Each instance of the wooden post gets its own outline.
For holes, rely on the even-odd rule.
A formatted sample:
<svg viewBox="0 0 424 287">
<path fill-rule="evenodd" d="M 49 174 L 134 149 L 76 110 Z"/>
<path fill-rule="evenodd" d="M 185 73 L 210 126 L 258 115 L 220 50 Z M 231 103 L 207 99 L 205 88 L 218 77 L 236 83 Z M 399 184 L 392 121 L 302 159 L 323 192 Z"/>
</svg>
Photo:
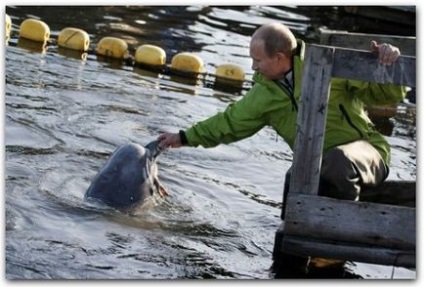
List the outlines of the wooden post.
<svg viewBox="0 0 424 287">
<path fill-rule="evenodd" d="M 289 195 L 295 193 L 304 193 L 317 194 L 318 190 L 325 128 L 327 112 L 327 105 L 328 101 L 334 54 L 335 49 L 331 47 L 309 45 L 306 50 L 302 84 L 302 89 L 301 100 L 297 122 L 298 123 L 293 163 L 291 170 L 290 188 Z M 306 164 L 302 159 L 311 159 Z"/>
</svg>

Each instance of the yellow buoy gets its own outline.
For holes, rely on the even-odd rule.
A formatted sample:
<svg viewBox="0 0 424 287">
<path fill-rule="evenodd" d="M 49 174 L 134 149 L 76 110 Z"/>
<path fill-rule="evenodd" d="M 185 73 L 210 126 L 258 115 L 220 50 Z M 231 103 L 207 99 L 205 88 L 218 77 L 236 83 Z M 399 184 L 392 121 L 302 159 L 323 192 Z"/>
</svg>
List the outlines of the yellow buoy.
<svg viewBox="0 0 424 287">
<path fill-rule="evenodd" d="M 11 26 L 12 24 L 11 19 L 9 15 L 5 14 L 5 32 L 6 42 L 7 42 L 10 36 L 11 30 Z"/>
<path fill-rule="evenodd" d="M 70 27 L 62 29 L 58 37 L 58 46 L 74 50 L 82 51 L 86 51 L 88 50 L 90 41 L 89 36 L 85 31 L 77 28 Z"/>
<path fill-rule="evenodd" d="M 172 68 L 178 70 L 186 72 L 198 73 L 202 73 L 203 71 L 203 60 L 199 57 L 193 54 L 187 52 L 184 52 L 177 54 L 172 58 L 171 65 Z"/>
<path fill-rule="evenodd" d="M 26 19 L 21 23 L 20 28 L 20 37 L 21 37 L 35 41 L 42 42 L 48 41 L 50 37 L 50 29 L 48 25 L 42 21 L 34 19 Z"/>
<path fill-rule="evenodd" d="M 232 64 L 221 64 L 223 65 L 219 65 L 216 69 L 216 76 L 232 80 L 241 81 L 243 81 L 245 77 L 245 73 L 242 68 L 236 65 Z"/>
<path fill-rule="evenodd" d="M 111 37 L 103 37 L 99 42 L 96 50 L 98 55 L 109 57 L 120 59 L 128 58 L 129 54 L 128 47 L 127 43 L 123 40 L 119 38 Z"/>
<path fill-rule="evenodd" d="M 160 66 L 165 65 L 166 61 L 166 55 L 165 51 L 161 48 L 153 45 L 147 45 L 147 44 L 141 46 L 137 48 L 135 55 L 135 62 L 137 63 L 150 65 L 155 66 Z"/>
</svg>

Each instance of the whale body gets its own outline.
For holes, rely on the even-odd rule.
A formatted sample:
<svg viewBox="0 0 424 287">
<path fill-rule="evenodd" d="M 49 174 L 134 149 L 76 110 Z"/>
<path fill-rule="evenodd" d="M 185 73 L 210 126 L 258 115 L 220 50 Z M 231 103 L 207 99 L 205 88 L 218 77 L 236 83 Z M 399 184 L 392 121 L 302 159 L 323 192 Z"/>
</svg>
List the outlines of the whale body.
<svg viewBox="0 0 424 287">
<path fill-rule="evenodd" d="M 142 204 L 146 198 L 153 195 L 155 191 L 159 193 L 159 195 L 164 196 L 168 195 L 167 191 L 159 181 L 156 160 L 162 151 L 159 147 L 159 143 L 155 140 L 144 146 L 134 143 L 130 143 L 119 146 L 113 153 L 106 163 L 97 174 L 92 181 L 85 194 L 85 198 L 98 200 L 109 206 L 119 209 L 128 209 Z"/>
</svg>

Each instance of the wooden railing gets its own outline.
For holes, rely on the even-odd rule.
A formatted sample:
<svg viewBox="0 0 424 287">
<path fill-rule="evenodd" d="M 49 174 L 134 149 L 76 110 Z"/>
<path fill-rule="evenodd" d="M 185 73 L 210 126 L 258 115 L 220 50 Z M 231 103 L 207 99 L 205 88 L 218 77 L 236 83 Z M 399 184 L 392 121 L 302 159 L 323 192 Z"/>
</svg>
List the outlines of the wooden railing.
<svg viewBox="0 0 424 287">
<path fill-rule="evenodd" d="M 384 84 L 394 84 L 416 87 L 416 57 L 402 56 L 391 66 L 379 65 L 377 54 L 364 51 L 319 45 L 307 45 L 305 58 L 301 100 L 298 118 L 298 127 L 289 192 L 287 197 L 285 221 L 278 232 L 282 232 L 281 252 L 293 254 L 355 261 L 397 266 L 414 267 L 416 263 L 416 216 L 415 207 L 410 207 L 368 202 L 339 200 L 318 195 L 318 190 L 328 99 L 332 77 L 352 79 Z"/>
</svg>

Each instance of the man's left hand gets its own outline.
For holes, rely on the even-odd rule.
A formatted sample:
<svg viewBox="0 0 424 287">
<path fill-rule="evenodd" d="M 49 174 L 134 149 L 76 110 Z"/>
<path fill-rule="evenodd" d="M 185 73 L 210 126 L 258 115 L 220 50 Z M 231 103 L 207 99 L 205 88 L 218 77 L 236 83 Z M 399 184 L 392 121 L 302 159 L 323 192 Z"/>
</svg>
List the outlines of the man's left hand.
<svg viewBox="0 0 424 287">
<path fill-rule="evenodd" d="M 378 45 L 376 41 L 371 41 L 371 50 L 374 52 L 378 52 L 380 65 L 381 64 L 386 65 L 390 65 L 394 63 L 398 58 L 401 54 L 399 48 L 389 44 L 385 43 L 379 44 Z"/>
</svg>

